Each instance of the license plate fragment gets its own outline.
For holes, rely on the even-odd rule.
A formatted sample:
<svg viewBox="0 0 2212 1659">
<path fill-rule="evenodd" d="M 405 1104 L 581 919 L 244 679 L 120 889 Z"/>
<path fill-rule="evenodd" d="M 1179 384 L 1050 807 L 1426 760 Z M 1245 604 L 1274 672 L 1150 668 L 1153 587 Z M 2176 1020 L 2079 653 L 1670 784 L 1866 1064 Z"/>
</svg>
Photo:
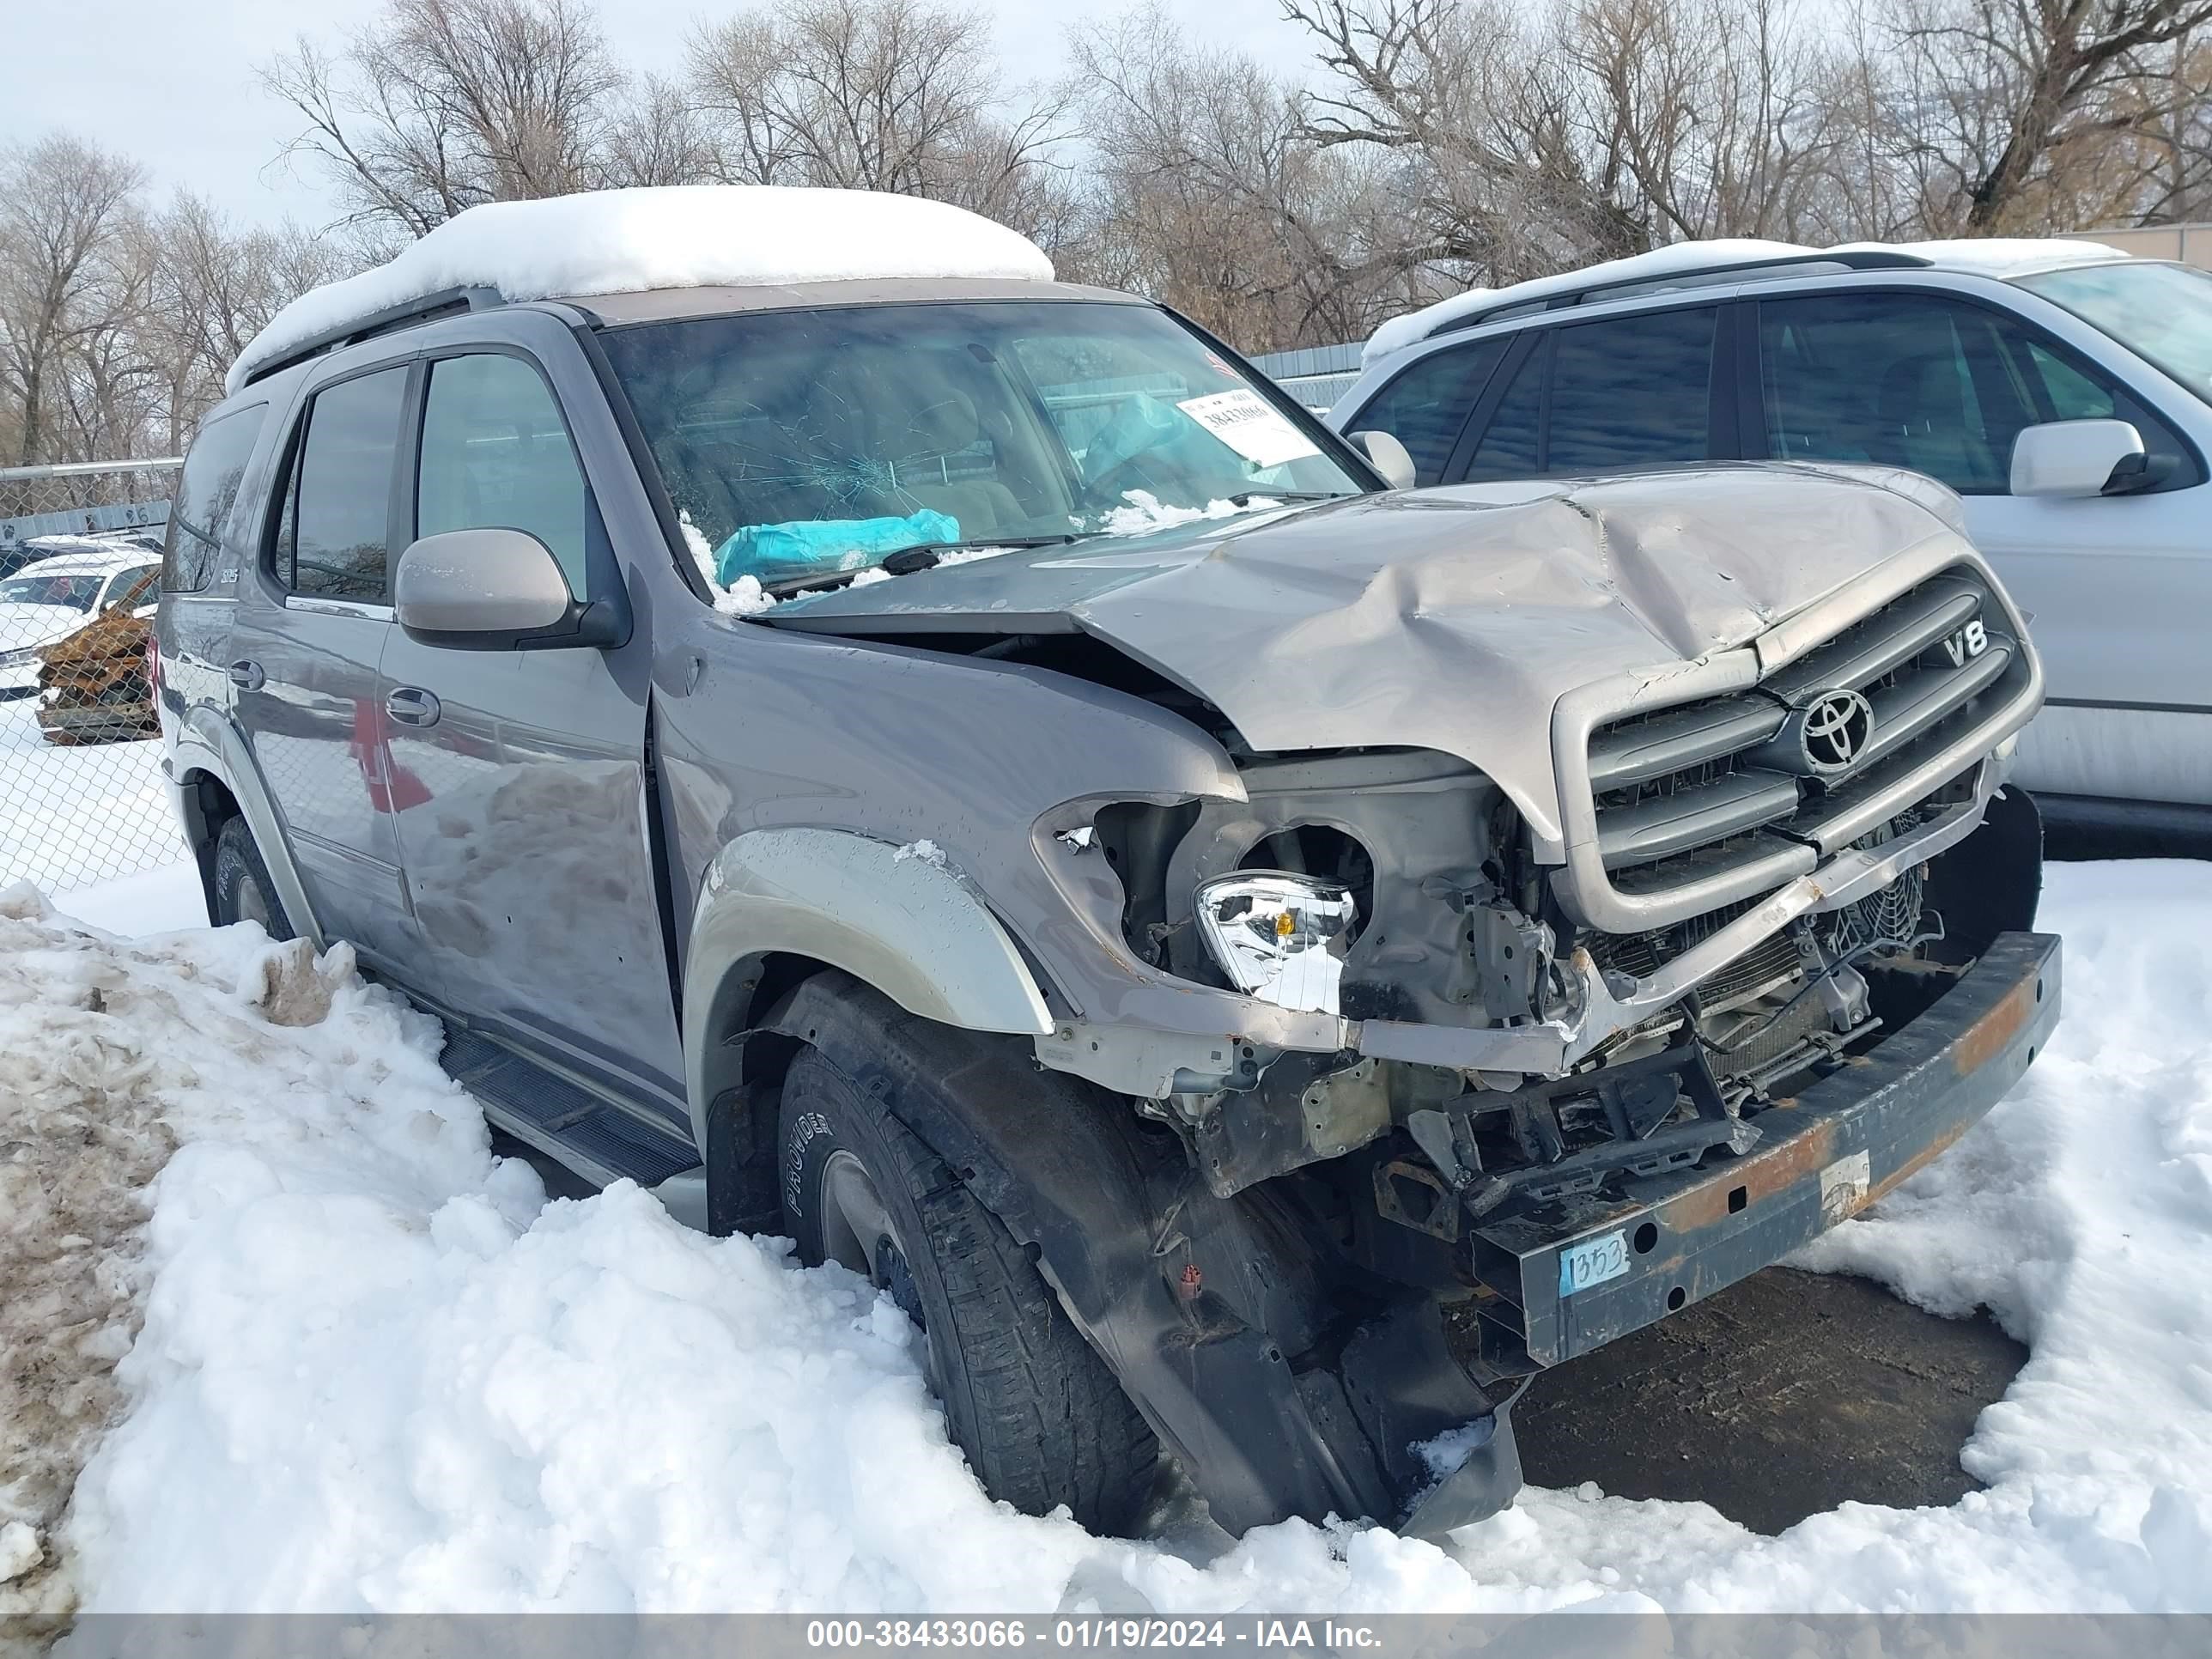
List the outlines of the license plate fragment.
<svg viewBox="0 0 2212 1659">
<path fill-rule="evenodd" d="M 1568 1245 L 1560 1251 L 1559 1294 L 1563 1297 L 1625 1274 L 1628 1272 L 1627 1249 L 1625 1229 Z"/>
</svg>

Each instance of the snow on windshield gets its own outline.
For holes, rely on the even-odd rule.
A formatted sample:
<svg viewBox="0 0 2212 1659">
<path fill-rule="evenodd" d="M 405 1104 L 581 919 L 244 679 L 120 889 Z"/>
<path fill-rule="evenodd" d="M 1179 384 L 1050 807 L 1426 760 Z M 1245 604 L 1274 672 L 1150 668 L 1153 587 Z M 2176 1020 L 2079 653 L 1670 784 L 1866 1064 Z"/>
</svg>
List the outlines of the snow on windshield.
<svg viewBox="0 0 2212 1659">
<path fill-rule="evenodd" d="M 884 192 L 762 185 L 689 185 L 606 191 L 539 200 L 493 203 L 470 209 L 434 229 L 386 264 L 310 291 L 283 307 L 241 352 L 226 383 L 235 392 L 248 372 L 325 332 L 412 300 L 453 288 L 485 287 L 512 301 L 700 286 L 762 286 L 849 279 L 915 277 L 1052 280 L 1053 264 L 1031 241 L 1010 228 L 951 204 Z"/>
<path fill-rule="evenodd" d="M 1126 493 L 1125 504 L 1105 514 L 1101 526 L 1104 534 L 1118 537 L 1142 535 L 1195 521 L 1225 519 L 1243 514 L 1273 508 L 1281 504 L 1272 498 L 1255 495 L 1235 500 L 1216 498 L 1200 508 L 1166 505 L 1147 491 L 1133 490 Z"/>
</svg>

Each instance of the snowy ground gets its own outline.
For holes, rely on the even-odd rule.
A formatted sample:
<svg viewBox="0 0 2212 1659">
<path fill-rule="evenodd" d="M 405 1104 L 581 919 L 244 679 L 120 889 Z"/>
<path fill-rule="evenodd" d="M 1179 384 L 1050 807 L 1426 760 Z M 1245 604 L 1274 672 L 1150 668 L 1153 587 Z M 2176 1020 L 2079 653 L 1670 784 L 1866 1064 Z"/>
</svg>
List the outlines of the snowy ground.
<svg viewBox="0 0 2212 1659">
<path fill-rule="evenodd" d="M 1283 1524 L 1232 1542 L 1184 1510 L 1145 1544 L 1113 1543 L 993 1506 L 947 1443 L 901 1317 L 840 1269 L 795 1270 L 781 1243 L 688 1233 L 634 1187 L 549 1206 L 526 1166 L 493 1160 L 479 1114 L 436 1070 L 428 1024 L 351 976 L 343 951 L 318 966 L 243 929 L 116 940 L 69 926 L 18 892 L 0 916 L 0 1282 L 10 1286 L 0 1338 L 0 1563 L 48 1556 L 0 1595 L 115 1609 L 1035 1609 L 1534 1611 L 1550 1607 L 1908 1611 L 2212 1608 L 2212 866 L 2140 864 L 2053 867 L 2045 922 L 2068 934 L 2067 1021 L 2023 1086 L 1931 1170 L 1818 1248 L 1817 1265 L 1869 1273 L 1939 1312 L 1989 1305 L 2033 1357 L 1964 1452 L 1987 1489 L 1942 1510 L 1846 1506 L 1766 1539 L 1703 1506 L 1540 1491 L 1440 1547 L 1378 1529 Z M 88 1455 L 71 1512 L 57 1521 L 70 1467 Z"/>
<path fill-rule="evenodd" d="M 46 743 L 36 722 L 37 698 L 0 701 L 0 886 L 14 880 L 28 880 L 55 894 L 173 863 L 187 854 L 159 769 L 161 745 L 158 740 L 63 748 Z"/>
</svg>

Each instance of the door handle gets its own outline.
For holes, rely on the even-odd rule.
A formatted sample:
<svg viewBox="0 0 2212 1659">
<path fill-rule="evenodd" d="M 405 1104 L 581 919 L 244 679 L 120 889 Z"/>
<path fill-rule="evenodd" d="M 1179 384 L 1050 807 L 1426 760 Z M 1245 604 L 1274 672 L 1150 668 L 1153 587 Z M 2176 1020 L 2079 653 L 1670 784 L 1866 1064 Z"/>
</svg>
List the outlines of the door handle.
<svg viewBox="0 0 2212 1659">
<path fill-rule="evenodd" d="M 385 701 L 386 713 L 393 722 L 413 727 L 425 727 L 434 724 L 441 714 L 441 707 L 438 699 L 427 690 L 411 687 L 398 687 L 389 692 Z"/>
<path fill-rule="evenodd" d="M 229 681 L 239 689 L 250 692 L 260 690 L 265 682 L 265 674 L 260 665 L 249 659 L 240 659 L 229 665 L 227 672 Z"/>
</svg>

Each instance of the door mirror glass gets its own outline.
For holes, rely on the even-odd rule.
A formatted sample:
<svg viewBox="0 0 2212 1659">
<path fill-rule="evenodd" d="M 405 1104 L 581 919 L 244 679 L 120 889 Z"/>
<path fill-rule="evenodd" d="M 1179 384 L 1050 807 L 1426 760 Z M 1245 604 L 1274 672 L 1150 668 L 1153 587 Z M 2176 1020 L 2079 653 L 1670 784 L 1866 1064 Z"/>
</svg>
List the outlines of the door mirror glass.
<svg viewBox="0 0 2212 1659">
<path fill-rule="evenodd" d="M 2147 461 L 2144 444 L 2135 426 L 2123 420 L 2085 419 L 2049 422 L 2023 428 L 2014 440 L 2010 463 L 2010 490 L 2016 496 L 2087 497 L 2126 491 L 2132 478 L 2143 474 Z"/>
<path fill-rule="evenodd" d="M 456 530 L 418 538 L 404 551 L 398 564 L 394 586 L 396 618 L 410 636 L 424 643 L 466 649 L 514 649 L 532 642 L 548 644 L 599 643 L 577 637 L 574 624 L 578 611 L 556 556 L 536 536 L 512 528 Z M 544 637 L 568 624 L 562 637 Z"/>
<path fill-rule="evenodd" d="M 1407 447 L 1388 431 L 1365 430 L 1351 435 L 1392 489 L 1413 489 L 1417 482 L 1415 463 Z"/>
</svg>

